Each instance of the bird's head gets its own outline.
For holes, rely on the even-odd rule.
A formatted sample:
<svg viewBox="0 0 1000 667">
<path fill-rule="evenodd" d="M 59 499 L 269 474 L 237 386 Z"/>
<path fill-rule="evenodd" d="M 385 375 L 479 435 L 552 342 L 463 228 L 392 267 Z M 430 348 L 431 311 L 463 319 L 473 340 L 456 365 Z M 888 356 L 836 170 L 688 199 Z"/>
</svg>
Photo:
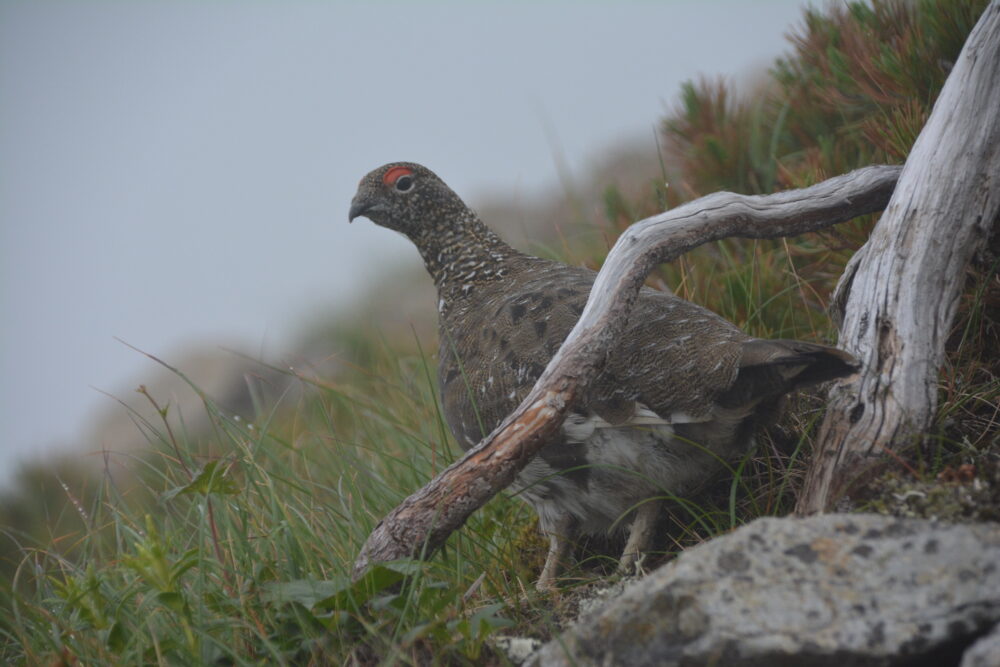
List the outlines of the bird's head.
<svg viewBox="0 0 1000 667">
<path fill-rule="evenodd" d="M 460 198 L 433 172 L 419 164 L 407 162 L 394 162 L 382 166 L 372 171 L 362 178 L 350 206 L 349 221 L 362 216 L 381 226 L 398 231 L 416 240 L 431 227 L 443 224 L 467 210 Z"/>
</svg>

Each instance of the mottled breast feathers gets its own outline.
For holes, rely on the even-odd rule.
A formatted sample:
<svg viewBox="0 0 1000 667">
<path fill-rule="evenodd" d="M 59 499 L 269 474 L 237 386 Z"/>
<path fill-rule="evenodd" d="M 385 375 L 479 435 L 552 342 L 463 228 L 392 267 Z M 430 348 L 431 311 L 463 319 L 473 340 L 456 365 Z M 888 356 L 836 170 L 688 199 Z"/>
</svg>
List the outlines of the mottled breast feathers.
<svg viewBox="0 0 1000 667">
<path fill-rule="evenodd" d="M 596 273 L 524 255 L 508 264 L 508 279 L 478 288 L 475 300 L 454 305 L 442 319 L 439 370 L 444 403 L 453 428 L 466 448 L 477 442 L 522 401 L 577 321 L 589 296 Z M 639 402 L 666 419 L 686 420 L 707 414 L 715 397 L 729 388 L 735 378 L 745 334 L 715 314 L 665 292 L 644 288 L 637 300 L 623 339 L 629 343 L 613 347 L 604 370 L 584 395 L 581 405 L 612 425 L 627 421 L 634 413 Z M 462 366 L 461 359 L 479 361 Z"/>
</svg>

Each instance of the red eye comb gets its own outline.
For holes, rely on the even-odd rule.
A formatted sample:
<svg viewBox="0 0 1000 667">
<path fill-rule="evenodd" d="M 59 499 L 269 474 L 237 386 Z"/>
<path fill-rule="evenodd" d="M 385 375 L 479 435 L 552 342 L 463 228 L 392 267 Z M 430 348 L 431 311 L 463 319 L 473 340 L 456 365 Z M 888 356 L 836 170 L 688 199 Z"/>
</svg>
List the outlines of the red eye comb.
<svg viewBox="0 0 1000 667">
<path fill-rule="evenodd" d="M 401 177 L 405 175 L 412 175 L 412 170 L 408 168 L 400 166 L 396 166 L 388 170 L 383 177 L 383 183 L 387 185 L 392 185 Z"/>
</svg>

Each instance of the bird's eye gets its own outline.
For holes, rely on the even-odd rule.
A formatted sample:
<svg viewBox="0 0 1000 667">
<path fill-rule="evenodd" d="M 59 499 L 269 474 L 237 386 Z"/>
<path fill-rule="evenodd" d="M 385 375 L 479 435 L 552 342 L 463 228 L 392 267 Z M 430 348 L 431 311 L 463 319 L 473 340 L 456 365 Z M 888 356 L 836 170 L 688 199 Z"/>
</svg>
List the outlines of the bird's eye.
<svg viewBox="0 0 1000 667">
<path fill-rule="evenodd" d="M 404 175 L 395 180 L 395 188 L 401 192 L 405 192 L 411 189 L 413 184 L 413 178 L 408 175 Z"/>
</svg>

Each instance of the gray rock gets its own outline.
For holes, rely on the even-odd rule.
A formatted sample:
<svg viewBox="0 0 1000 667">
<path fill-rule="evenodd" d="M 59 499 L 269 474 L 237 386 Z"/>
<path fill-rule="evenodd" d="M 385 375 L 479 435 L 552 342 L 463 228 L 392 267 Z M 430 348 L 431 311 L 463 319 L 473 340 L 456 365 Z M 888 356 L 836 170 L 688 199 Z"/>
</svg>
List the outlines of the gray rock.
<svg viewBox="0 0 1000 667">
<path fill-rule="evenodd" d="M 991 632 L 977 641 L 966 650 L 962 658 L 961 667 L 1000 667 L 1000 625 L 996 625 Z"/>
<path fill-rule="evenodd" d="M 1000 524 L 959 525 L 872 515 L 827 515 L 803 519 L 760 519 L 730 534 L 686 551 L 673 562 L 630 586 L 620 597 L 583 619 L 533 657 L 534 665 L 755 665 L 837 666 L 910 664 L 926 660 L 928 664 L 956 664 L 966 646 L 1000 620 Z"/>
</svg>

